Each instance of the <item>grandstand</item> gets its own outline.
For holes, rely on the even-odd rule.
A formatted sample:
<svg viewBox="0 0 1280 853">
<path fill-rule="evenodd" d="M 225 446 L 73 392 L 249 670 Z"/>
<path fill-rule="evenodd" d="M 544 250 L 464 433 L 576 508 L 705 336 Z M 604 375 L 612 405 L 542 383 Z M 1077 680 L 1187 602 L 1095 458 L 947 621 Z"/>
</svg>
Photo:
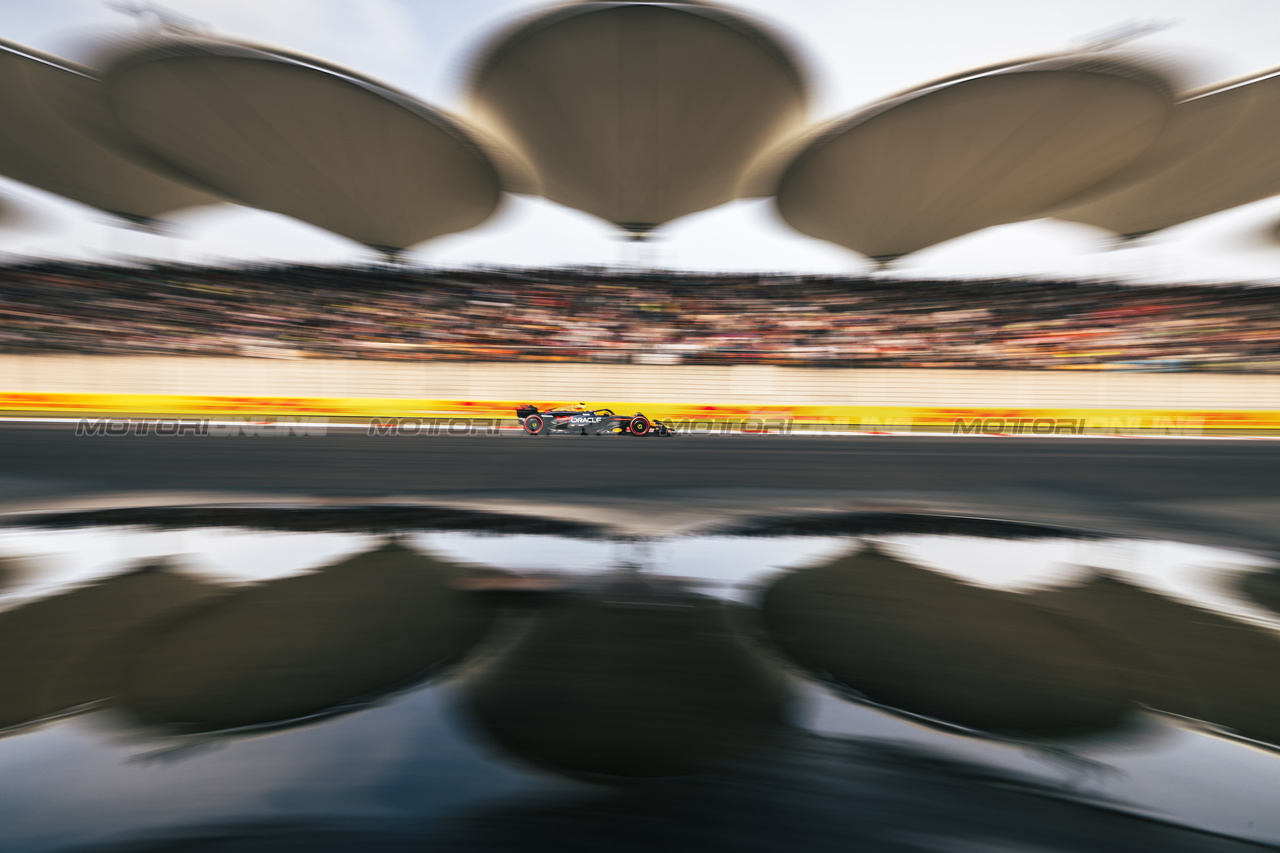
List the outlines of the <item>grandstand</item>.
<svg viewBox="0 0 1280 853">
<path fill-rule="evenodd" d="M 1280 286 L 1234 284 L 1141 286 L 1100 281 L 994 280 L 905 281 L 901 279 L 809 276 L 696 274 L 605 270 L 439 270 L 380 267 L 274 266 L 270 267 L 108 266 L 48 261 L 0 268 L 0 352 L 18 354 L 186 355 L 389 360 L 546 361 L 658 364 L 770 364 L 787 366 L 1280 372 Z"/>
</svg>

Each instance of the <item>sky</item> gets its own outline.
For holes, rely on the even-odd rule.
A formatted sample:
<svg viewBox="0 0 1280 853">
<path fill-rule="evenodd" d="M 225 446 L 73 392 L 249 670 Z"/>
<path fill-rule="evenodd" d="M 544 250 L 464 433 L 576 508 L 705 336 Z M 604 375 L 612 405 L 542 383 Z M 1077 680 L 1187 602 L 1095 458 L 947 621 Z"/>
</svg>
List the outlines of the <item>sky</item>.
<svg viewBox="0 0 1280 853">
<path fill-rule="evenodd" d="M 1159 28 L 1134 44 L 1174 52 L 1186 60 L 1193 82 L 1206 84 L 1280 66 L 1280 4 L 1272 0 L 928 0 L 735 0 L 725 5 L 754 17 L 782 36 L 800 53 L 814 83 L 813 120 L 836 118 L 907 88 L 973 67 L 1076 47 L 1130 24 L 1151 24 Z M 669 269 L 857 274 L 869 271 L 868 261 L 852 251 L 802 235 L 781 221 L 769 200 L 740 200 L 674 221 L 643 250 L 621 240 L 610 224 L 537 197 L 509 196 L 495 216 L 480 227 L 423 244 L 409 254 L 410 263 L 434 267 L 619 265 L 641 263 Z M 544 0 L 170 0 L 162 6 L 207 25 L 211 33 L 268 43 L 320 56 L 353 68 L 435 106 L 459 112 L 467 65 L 489 33 L 511 18 L 549 4 Z M 1045 220 L 994 227 L 922 251 L 904 260 L 895 275 L 910 277 L 1099 276 L 1145 281 L 1280 281 L 1280 250 L 1260 237 L 1280 220 L 1280 198 L 1273 198 L 1170 229 L 1148 243 L 1116 249 L 1099 229 Z M 374 259 L 366 248 L 287 217 L 236 206 L 195 209 L 175 214 L 172 235 L 160 236 L 119 229 L 93 210 L 2 178 L 0 193 L 22 209 L 28 224 L 0 232 L 0 255 L 114 259 L 132 256 L 193 263 L 273 260 L 360 264 Z M 0 0 L 0 37 L 72 58 L 89 32 L 135 30 L 139 24 L 104 0 Z"/>
</svg>

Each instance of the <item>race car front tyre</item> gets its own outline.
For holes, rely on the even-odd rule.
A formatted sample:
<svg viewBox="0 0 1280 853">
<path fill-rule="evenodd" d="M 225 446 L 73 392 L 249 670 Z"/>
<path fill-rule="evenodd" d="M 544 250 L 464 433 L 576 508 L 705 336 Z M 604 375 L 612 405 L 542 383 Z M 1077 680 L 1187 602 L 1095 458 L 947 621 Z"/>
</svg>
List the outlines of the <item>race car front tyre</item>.
<svg viewBox="0 0 1280 853">
<path fill-rule="evenodd" d="M 629 430 L 632 435 L 637 436 L 643 436 L 649 432 L 650 426 L 648 419 L 642 416 L 636 416 L 631 421 Z"/>
<path fill-rule="evenodd" d="M 545 420 L 537 414 L 533 414 L 526 417 L 523 422 L 523 429 L 532 436 L 545 435 L 549 428 Z"/>
</svg>

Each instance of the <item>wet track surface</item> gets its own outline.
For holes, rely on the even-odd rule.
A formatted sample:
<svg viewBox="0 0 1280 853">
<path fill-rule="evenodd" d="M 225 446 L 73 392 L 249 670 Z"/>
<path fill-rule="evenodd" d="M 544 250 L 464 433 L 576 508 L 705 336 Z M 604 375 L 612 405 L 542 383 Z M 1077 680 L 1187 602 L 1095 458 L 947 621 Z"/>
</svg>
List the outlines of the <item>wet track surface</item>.
<svg viewBox="0 0 1280 853">
<path fill-rule="evenodd" d="M 0 807 L 0 845 L 11 851 L 578 850 L 842 850 L 927 851 L 1244 850 L 1235 839 L 1280 840 L 1270 794 L 1280 782 L 1279 691 L 1266 675 L 1280 662 L 1279 616 L 1248 590 L 1275 576 L 1256 555 L 1163 542 L 1080 539 L 1045 527 L 985 535 L 721 535 L 619 540 L 600 530 L 561 535 L 496 532 L 433 530 L 443 515 L 402 524 L 394 534 L 361 531 L 369 516 L 332 514 L 329 530 L 289 531 L 291 510 L 238 508 L 236 517 L 158 514 L 117 526 L 26 515 L 0 532 L 6 572 L 0 599 Z"/>
<path fill-rule="evenodd" d="M 1280 617 L 1276 610 L 1280 557 L 1280 442 L 1251 441 L 755 436 L 673 438 L 371 437 L 351 432 L 302 437 L 77 437 L 66 427 L 0 427 L 0 786 L 0 849 L 17 853 L 485 850 L 983 851 L 1238 851 L 1280 843 L 1273 793 L 1280 788 Z"/>
</svg>

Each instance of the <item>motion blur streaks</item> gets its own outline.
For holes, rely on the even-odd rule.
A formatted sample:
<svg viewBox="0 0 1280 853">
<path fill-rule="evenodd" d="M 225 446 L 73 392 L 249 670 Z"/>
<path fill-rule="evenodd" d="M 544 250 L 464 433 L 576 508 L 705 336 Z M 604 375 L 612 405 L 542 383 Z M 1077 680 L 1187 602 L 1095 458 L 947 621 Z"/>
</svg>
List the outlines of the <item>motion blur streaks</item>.
<svg viewBox="0 0 1280 853">
<path fill-rule="evenodd" d="M 1280 137 L 1280 72 L 1272 70 L 1245 81 L 1235 81 L 1188 94 L 1174 106 L 1170 125 L 1152 147 L 1106 183 L 1113 191 L 1100 193 L 1096 187 L 1083 204 L 1064 203 L 1053 217 L 1100 226 L 1125 237 L 1141 236 L 1280 193 L 1280 169 L 1271 153 Z"/>
<path fill-rule="evenodd" d="M 1272 571 L 1247 575 L 1241 579 L 1240 585 L 1241 591 L 1255 601 L 1280 616 L 1280 572 Z"/>
<path fill-rule="evenodd" d="M 226 592 L 221 587 L 174 572 L 163 565 L 149 565 L 89 585 L 30 602 L 0 613 L 0 724 L 0 729 L 13 728 L 116 696 L 121 671 L 144 639 L 143 628 L 175 617 Z"/>
<path fill-rule="evenodd" d="M 1269 153 L 1277 136 L 1275 71 L 1187 91 L 1189 60 L 1180 55 L 1146 55 L 1120 46 L 1141 31 L 1075 49 L 993 62 L 840 108 L 844 118 L 812 122 L 808 59 L 770 26 L 719 3 L 580 0 L 536 7 L 509 21 L 487 23 L 464 80 L 464 110 L 455 116 L 326 58 L 221 35 L 160 10 L 128 7 L 159 26 L 105 39 L 91 67 L 6 42 L 0 44 L 0 114 L 15 131 L 0 141 L 0 173 L 141 225 L 179 209 L 220 199 L 290 216 L 397 258 L 411 247 L 489 222 L 506 193 L 533 194 L 611 222 L 631 239 L 642 240 L 671 221 L 745 197 L 773 197 L 782 220 L 804 234 L 854 250 L 881 264 L 993 226 L 1053 217 L 1100 226 L 1128 239 L 1280 194 L 1280 173 Z"/>
<path fill-rule="evenodd" d="M 349 71 L 283 52 L 228 42 L 170 40 L 140 47 L 115 58 L 103 74 L 113 112 L 132 141 L 168 170 L 225 197 L 263 209 L 288 214 L 370 246 L 393 253 L 442 234 L 467 229 L 487 219 L 496 208 L 501 193 L 496 168 L 458 122 L 429 107 Z"/>
<path fill-rule="evenodd" d="M 41 572 L 43 561 L 38 557 L 0 556 L 0 594 L 10 587 L 32 578 Z"/>
<path fill-rule="evenodd" d="M 58 353 L 479 361 L 539 360 L 617 363 L 1010 369 L 1046 368 L 1253 371 L 1280 371 L 1280 289 L 1244 285 L 1139 286 L 1081 281 L 889 281 L 864 278 L 517 270 L 422 271 L 301 266 L 232 269 L 173 266 L 126 268 L 47 262 L 0 269 L 0 352 L 40 355 Z"/>
<path fill-rule="evenodd" d="M 573 597 L 540 610 L 529 625 L 510 627 L 517 634 L 508 646 L 466 679 L 467 708 L 482 733 L 518 758 L 566 772 L 608 776 L 667 776 L 690 772 L 781 732 L 788 695 L 782 677 L 745 647 L 732 605 L 625 574 L 609 579 L 589 597 Z"/>
<path fill-rule="evenodd" d="M 908 564 L 872 548 L 829 564 L 788 574 L 769 587 L 761 601 L 761 617 L 770 636 L 788 656 L 807 669 L 851 689 L 878 704 L 970 729 L 1005 735 L 1062 736 L 1120 727 L 1131 708 L 1122 674 L 1112 663 L 1105 646 L 1079 627 L 1049 615 L 1012 594 L 968 585 Z"/>
<path fill-rule="evenodd" d="M 127 843 L 76 848 L 65 853 L 397 853 L 423 849 L 483 853 L 590 853 L 594 851 L 702 853 L 710 849 L 754 853 L 801 849 L 815 853 L 842 853 L 851 849 L 876 853 L 1004 853 L 1008 851 L 1098 851 L 1105 853 L 1158 850 L 1168 853 L 1246 853 L 1262 849 L 1257 845 L 1099 809 L 1087 804 L 1043 797 L 1040 791 L 994 773 L 980 779 L 981 768 L 902 750 L 848 747 L 827 750 L 827 759 L 811 753 L 729 780 L 679 780 L 572 798 L 512 798 L 427 826 L 407 821 L 325 821 L 194 827 Z"/>
<path fill-rule="evenodd" d="M 175 529 L 225 527 L 306 532 L 338 531 L 380 533 L 405 529 L 428 530 L 477 530 L 493 533 L 554 535 L 564 537 L 600 538 L 608 535 L 606 529 L 596 524 L 506 512 L 490 512 L 466 508 L 428 505 L 363 505 L 345 502 L 319 507 L 206 506 L 157 506 L 101 508 L 70 512 L 65 511 L 24 514 L 21 525 L 62 529 L 140 524 Z M 11 558 L 14 572 L 22 571 L 24 558 Z"/>
<path fill-rule="evenodd" d="M 0 138 L 0 174 L 117 216 L 129 222 L 150 222 L 167 213 L 187 207 L 217 203 L 218 197 L 151 171 L 96 140 L 58 110 L 59 95 L 69 92 L 81 99 L 99 102 L 103 96 L 101 80 L 90 70 L 0 39 L 0 116 L 7 130 Z"/>
<path fill-rule="evenodd" d="M 18 817 L 0 826 L 0 844 L 16 853 L 193 851 L 636 850 L 660 849 L 961 851 L 977 849 L 1236 851 L 1241 839 L 1280 840 L 1280 827 L 1259 804 L 1280 780 L 1277 751 L 1254 748 L 1279 739 L 1266 675 L 1275 668 L 1276 623 L 1252 622 L 1212 595 L 1195 606 L 1176 600 L 1197 586 L 1163 588 L 1134 560 L 1060 576 L 1024 562 L 1099 556 L 1130 543 L 1079 538 L 1041 526 L 991 527 L 997 535 L 1025 535 L 1016 546 L 899 512 L 857 532 L 796 528 L 764 550 L 761 538 L 696 535 L 567 544 L 554 535 L 479 536 L 407 521 L 390 542 L 341 520 L 309 559 L 280 575 L 268 557 L 315 527 L 316 516 L 285 524 L 285 506 L 206 508 L 207 531 L 193 515 L 152 508 L 85 538 L 82 513 L 59 526 L 49 514 L 0 532 L 7 553 L 61 553 L 41 579 L 37 561 L 0 597 L 3 709 L 11 729 L 0 741 L 0 761 L 27 768 L 0 781 L 0 804 Z M 1189 796 L 1185 784 L 1144 771 L 1146 761 L 1249 780 L 1252 791 L 1230 806 Z M 74 543 L 117 554 L 172 549 L 178 556 L 137 569 L 83 554 L 78 582 L 65 552 Z M 235 529 L 238 580 L 228 580 L 205 555 Z M 966 563 L 961 581 L 953 552 L 979 547 L 991 565 Z M 1205 564 L 1196 583 L 1241 581 Z M 255 508 L 263 514 L 255 528 L 222 528 Z M 1230 570 L 1263 577 L 1256 558 Z M 1042 583 L 1008 585 L 1020 573 Z"/>
<path fill-rule="evenodd" d="M 1124 673 L 1132 699 L 1155 709 L 1209 722 L 1255 740 L 1280 745 L 1280 682 L 1261 673 L 1280 671 L 1280 639 L 1274 627 L 1256 626 L 1159 595 L 1120 580 L 1100 576 L 1088 583 L 1035 593 L 1031 599 L 1038 604 L 1095 626 L 1107 639 L 1107 658 Z"/>
<path fill-rule="evenodd" d="M 470 99 L 476 120 L 516 143 L 534 165 L 545 197 L 598 216 L 639 237 L 675 218 L 724 203 L 735 197 L 748 166 L 771 143 L 802 126 L 807 108 L 807 84 L 797 62 L 775 38 L 751 20 L 722 7 L 699 3 L 582 2 L 559 5 L 501 31 L 481 52 L 472 73 Z"/>
<path fill-rule="evenodd" d="M 776 202 L 783 219 L 804 233 L 843 245 L 883 262 L 983 228 L 1028 218 L 1058 201 L 1076 195 L 1131 162 L 1157 140 L 1167 120 L 1171 95 L 1165 81 L 1144 68 L 1087 55 L 1028 62 L 933 86 L 876 105 L 818 131 L 782 174 Z"/>
<path fill-rule="evenodd" d="M 134 657 L 124 673 L 120 704 L 143 721 L 191 732 L 277 724 L 359 704 L 425 678 L 475 645 L 491 618 L 485 605 L 451 588 L 450 581 L 461 576 L 456 569 L 394 544 L 312 573 L 278 580 L 244 590 L 159 632 Z"/>
</svg>

